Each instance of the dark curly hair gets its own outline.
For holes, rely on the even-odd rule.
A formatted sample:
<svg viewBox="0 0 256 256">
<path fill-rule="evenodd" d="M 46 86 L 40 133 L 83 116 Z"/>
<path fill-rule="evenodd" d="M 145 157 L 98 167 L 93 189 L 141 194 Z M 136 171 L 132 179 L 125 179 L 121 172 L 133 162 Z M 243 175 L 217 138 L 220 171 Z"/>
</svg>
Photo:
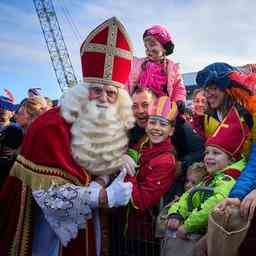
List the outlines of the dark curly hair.
<svg viewBox="0 0 256 256">
<path fill-rule="evenodd" d="M 169 42 L 163 45 L 163 46 L 166 51 L 166 56 L 167 56 L 173 53 L 174 48 L 174 44 L 171 42 Z"/>
</svg>

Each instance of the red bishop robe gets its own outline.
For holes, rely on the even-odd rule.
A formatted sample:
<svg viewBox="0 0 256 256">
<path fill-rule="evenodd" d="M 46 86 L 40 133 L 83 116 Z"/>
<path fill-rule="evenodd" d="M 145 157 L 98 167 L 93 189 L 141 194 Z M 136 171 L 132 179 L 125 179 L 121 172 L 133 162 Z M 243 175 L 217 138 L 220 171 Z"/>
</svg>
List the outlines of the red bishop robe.
<svg viewBox="0 0 256 256">
<path fill-rule="evenodd" d="M 53 184 L 61 185 L 69 183 L 81 186 L 87 186 L 90 181 L 90 178 L 86 171 L 73 160 L 70 147 L 71 139 L 70 126 L 60 114 L 60 108 L 55 108 L 43 114 L 34 121 L 28 129 L 19 155 L 0 193 L 0 208 L 1 212 L 0 219 L 0 247 L 1 255 L 31 256 L 32 250 L 33 228 L 33 210 L 35 202 L 32 196 L 32 190 L 47 189 Z M 91 221 L 87 221 L 88 225 L 86 230 L 80 230 L 78 237 L 70 242 L 66 248 L 62 246 L 60 256 L 71 255 L 94 256 L 96 253 L 93 229 Z"/>
</svg>

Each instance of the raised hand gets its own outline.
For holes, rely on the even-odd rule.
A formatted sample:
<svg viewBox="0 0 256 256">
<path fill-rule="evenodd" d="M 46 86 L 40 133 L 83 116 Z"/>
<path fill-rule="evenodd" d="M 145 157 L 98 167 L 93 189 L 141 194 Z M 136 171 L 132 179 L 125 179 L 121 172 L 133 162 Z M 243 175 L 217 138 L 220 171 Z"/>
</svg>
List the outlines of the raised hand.
<svg viewBox="0 0 256 256">
<path fill-rule="evenodd" d="M 126 175 L 126 171 L 122 171 L 114 180 L 111 184 L 112 185 L 108 186 L 106 190 L 108 199 L 108 205 L 111 209 L 111 207 L 116 207 L 124 205 L 126 205 L 129 201 L 131 197 L 132 189 L 132 183 L 130 182 L 124 182 L 124 179 Z"/>
</svg>

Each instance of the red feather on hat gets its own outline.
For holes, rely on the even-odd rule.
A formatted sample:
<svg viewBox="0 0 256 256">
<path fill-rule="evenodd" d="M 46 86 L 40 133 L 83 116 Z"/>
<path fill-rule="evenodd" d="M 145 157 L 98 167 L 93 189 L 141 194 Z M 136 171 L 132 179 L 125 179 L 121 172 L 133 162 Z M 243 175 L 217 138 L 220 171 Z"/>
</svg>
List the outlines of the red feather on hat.
<svg viewBox="0 0 256 256">
<path fill-rule="evenodd" d="M 228 93 L 232 96 L 239 102 L 251 113 L 256 113 L 256 74 L 254 73 L 246 74 L 236 71 L 233 72 L 229 74 L 229 78 L 234 82 L 238 84 L 240 86 L 232 86 L 231 88 L 227 89 Z"/>
</svg>

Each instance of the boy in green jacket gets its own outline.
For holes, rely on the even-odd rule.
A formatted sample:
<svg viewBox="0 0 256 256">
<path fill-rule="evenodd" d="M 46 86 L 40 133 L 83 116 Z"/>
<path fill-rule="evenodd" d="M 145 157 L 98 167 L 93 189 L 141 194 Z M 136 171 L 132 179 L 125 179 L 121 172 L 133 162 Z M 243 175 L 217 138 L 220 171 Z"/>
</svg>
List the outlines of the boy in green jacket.
<svg viewBox="0 0 256 256">
<path fill-rule="evenodd" d="M 189 233 L 204 233 L 207 227 L 209 212 L 228 195 L 231 189 L 235 183 L 235 179 L 240 175 L 240 173 L 245 166 L 245 162 L 240 153 L 244 142 L 248 134 L 247 128 L 241 123 L 239 116 L 235 108 L 231 108 L 228 114 L 216 130 L 213 135 L 209 137 L 206 143 L 206 148 L 204 160 L 208 174 L 201 183 L 184 193 L 179 200 L 170 207 L 168 211 L 169 216 L 168 221 L 168 228 L 176 232 L 176 237 L 182 239 L 187 239 Z"/>
</svg>

